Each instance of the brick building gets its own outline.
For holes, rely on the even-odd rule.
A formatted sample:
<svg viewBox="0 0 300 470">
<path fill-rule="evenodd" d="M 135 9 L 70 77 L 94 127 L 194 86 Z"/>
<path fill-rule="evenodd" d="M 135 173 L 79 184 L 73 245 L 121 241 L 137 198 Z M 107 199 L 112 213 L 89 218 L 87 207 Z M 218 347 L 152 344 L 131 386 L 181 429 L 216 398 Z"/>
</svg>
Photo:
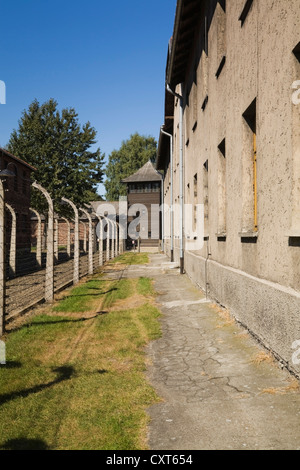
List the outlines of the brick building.
<svg viewBox="0 0 300 470">
<path fill-rule="evenodd" d="M 30 206 L 31 188 L 30 179 L 32 172 L 36 169 L 21 159 L 11 154 L 4 149 L 0 148 L 0 167 L 1 171 L 8 170 L 12 172 L 14 176 L 3 178 L 2 179 L 5 191 L 5 202 L 12 206 L 16 213 L 17 230 L 16 241 L 18 251 L 30 251 L 31 241 L 30 210 Z M 11 216 L 9 211 L 6 211 L 6 238 L 8 241 L 11 227 Z"/>
</svg>

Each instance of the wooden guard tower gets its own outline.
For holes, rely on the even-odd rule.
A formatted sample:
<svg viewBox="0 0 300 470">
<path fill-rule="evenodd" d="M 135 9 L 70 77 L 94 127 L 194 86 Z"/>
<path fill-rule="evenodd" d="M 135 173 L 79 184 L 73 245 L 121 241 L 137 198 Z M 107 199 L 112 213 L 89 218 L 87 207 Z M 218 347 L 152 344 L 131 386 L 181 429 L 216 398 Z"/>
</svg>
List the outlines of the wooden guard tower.
<svg viewBox="0 0 300 470">
<path fill-rule="evenodd" d="M 154 167 L 150 160 L 145 165 L 132 175 L 121 181 L 127 185 L 128 213 L 128 226 L 139 217 L 140 223 L 137 224 L 137 230 L 140 235 L 140 239 L 141 247 L 158 247 L 161 237 L 161 214 L 158 210 L 161 204 L 161 194 L 162 176 Z M 132 239 L 129 232 L 127 241 L 129 248 L 132 244 Z M 144 206 L 140 211 L 138 205 Z"/>
</svg>

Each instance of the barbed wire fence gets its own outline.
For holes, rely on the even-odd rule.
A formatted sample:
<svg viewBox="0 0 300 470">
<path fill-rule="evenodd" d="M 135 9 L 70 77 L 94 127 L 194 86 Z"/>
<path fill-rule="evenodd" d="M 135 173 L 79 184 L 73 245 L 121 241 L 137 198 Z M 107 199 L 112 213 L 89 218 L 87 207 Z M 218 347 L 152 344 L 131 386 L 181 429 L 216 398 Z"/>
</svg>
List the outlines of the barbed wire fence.
<svg viewBox="0 0 300 470">
<path fill-rule="evenodd" d="M 70 200 L 62 198 L 62 204 L 68 205 L 72 210 L 74 214 L 71 219 L 55 213 L 51 196 L 45 189 L 36 182 L 31 185 L 36 189 L 41 192 L 48 204 L 48 212 L 43 214 L 31 208 L 28 216 L 16 213 L 12 205 L 5 202 L 5 192 L 0 179 L 0 337 L 5 331 L 5 327 L 14 319 L 39 303 L 54 301 L 54 294 L 69 286 L 77 284 L 82 277 L 93 274 L 107 262 L 124 252 L 124 241 L 120 225 L 109 217 L 97 215 L 90 206 L 78 207 Z"/>
</svg>

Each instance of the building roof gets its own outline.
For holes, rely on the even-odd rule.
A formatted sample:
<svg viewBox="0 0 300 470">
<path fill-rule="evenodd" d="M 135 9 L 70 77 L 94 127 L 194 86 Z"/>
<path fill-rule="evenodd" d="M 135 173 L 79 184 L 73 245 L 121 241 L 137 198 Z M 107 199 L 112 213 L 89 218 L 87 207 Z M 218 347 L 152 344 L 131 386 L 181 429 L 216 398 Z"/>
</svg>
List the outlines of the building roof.
<svg viewBox="0 0 300 470">
<path fill-rule="evenodd" d="M 168 61 L 167 80 L 173 89 L 178 84 L 184 82 L 186 70 L 193 42 L 195 38 L 195 31 L 197 24 L 201 21 L 204 2 L 200 0 L 178 0 L 176 11 L 172 45 L 169 55 Z"/>
<path fill-rule="evenodd" d="M 5 154 L 16 161 L 17 162 L 24 165 L 31 170 L 34 171 L 37 169 L 35 168 L 20 158 L 13 155 L 6 150 L 0 147 L 0 152 L 4 153 Z"/>
<path fill-rule="evenodd" d="M 146 164 L 135 173 L 132 175 L 122 180 L 123 183 L 144 182 L 160 181 L 162 180 L 162 176 L 154 167 L 151 161 L 149 160 Z"/>
</svg>

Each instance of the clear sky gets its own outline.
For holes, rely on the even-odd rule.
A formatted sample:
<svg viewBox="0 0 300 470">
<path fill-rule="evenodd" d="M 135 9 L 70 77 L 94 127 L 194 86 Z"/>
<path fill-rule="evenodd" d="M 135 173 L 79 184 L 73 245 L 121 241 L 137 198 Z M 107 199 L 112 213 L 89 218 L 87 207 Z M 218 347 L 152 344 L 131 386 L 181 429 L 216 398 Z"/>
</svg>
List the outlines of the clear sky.
<svg viewBox="0 0 300 470">
<path fill-rule="evenodd" d="M 6 83 L 6 105 L 0 105 L 0 146 L 6 146 L 12 129 L 17 128 L 22 111 L 36 98 L 42 103 L 51 98 L 57 99 L 59 108 L 74 107 L 78 113 L 81 124 L 89 121 L 97 131 L 98 145 L 107 158 L 112 150 L 119 148 L 122 142 L 136 132 L 145 135 L 151 135 L 158 139 L 159 129 L 164 117 L 164 85 L 168 43 L 173 31 L 176 6 L 176 0 L 117 0 L 113 1 L 95 0 L 11 0 L 1 3 L 1 54 L 0 79 Z M 99 188 L 100 195 L 105 193 L 102 184 Z"/>
</svg>

